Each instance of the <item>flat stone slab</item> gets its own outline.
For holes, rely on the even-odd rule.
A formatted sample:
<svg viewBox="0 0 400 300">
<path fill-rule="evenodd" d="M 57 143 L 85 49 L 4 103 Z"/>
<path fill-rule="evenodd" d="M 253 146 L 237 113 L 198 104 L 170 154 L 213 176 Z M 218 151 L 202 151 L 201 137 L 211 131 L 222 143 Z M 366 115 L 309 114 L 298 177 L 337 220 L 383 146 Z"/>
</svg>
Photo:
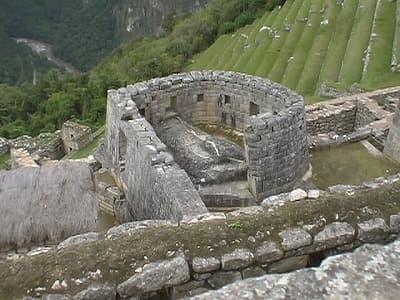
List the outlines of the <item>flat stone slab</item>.
<svg viewBox="0 0 400 300">
<path fill-rule="evenodd" d="M 181 285 L 190 279 L 190 274 L 189 267 L 183 256 L 179 256 L 169 260 L 167 260 L 148 264 L 144 266 L 142 272 L 134 275 L 124 282 L 118 285 L 117 290 L 118 294 L 122 297 L 140 296 L 146 293 L 159 290 L 167 286 Z"/>
<path fill-rule="evenodd" d="M 194 272 L 199 273 L 206 273 L 217 270 L 220 268 L 221 264 L 221 260 L 215 257 L 194 257 L 192 260 L 192 268 Z"/>
<path fill-rule="evenodd" d="M 220 288 L 228 284 L 242 279 L 241 273 L 237 271 L 228 271 L 226 272 L 217 272 L 213 274 L 212 275 L 207 281 L 212 288 Z"/>
<path fill-rule="evenodd" d="M 325 226 L 325 228 L 315 236 L 314 240 L 314 244 L 317 250 L 322 250 L 332 248 L 349 243 L 353 241 L 355 236 L 355 229 L 348 223 L 335 222 Z"/>
<path fill-rule="evenodd" d="M 103 235 L 97 232 L 89 232 L 87 233 L 73 236 L 67 239 L 60 243 L 57 247 L 57 249 L 62 249 L 70 246 L 79 244 L 83 243 L 87 243 L 99 240 L 102 236 Z"/>
<path fill-rule="evenodd" d="M 375 242 L 379 240 L 384 240 L 387 236 L 389 232 L 389 228 L 386 224 L 384 220 L 381 218 L 375 218 L 364 222 L 358 223 L 358 236 L 357 236 L 360 241 L 367 242 Z"/>
<path fill-rule="evenodd" d="M 273 263 L 272 264 L 268 266 L 268 273 L 284 273 L 304 268 L 308 265 L 309 260 L 309 256 L 307 255 L 302 255 L 304 256 L 299 256 L 289 257 Z"/>
<path fill-rule="evenodd" d="M 110 238 L 116 235 L 122 234 L 126 232 L 132 232 L 136 230 L 147 228 L 154 228 L 164 226 L 178 226 L 178 223 L 173 221 L 163 220 L 146 220 L 144 221 L 140 221 L 125 223 L 121 225 L 115 226 L 109 229 L 106 234 L 106 238 Z"/>
<path fill-rule="evenodd" d="M 255 250 L 255 257 L 256 261 L 262 264 L 278 260 L 282 258 L 283 256 L 283 252 L 278 246 L 275 242 L 265 242 Z"/>
<path fill-rule="evenodd" d="M 298 249 L 299 248 L 310 245 L 312 242 L 312 238 L 310 234 L 308 232 L 301 228 L 297 227 L 293 227 L 285 230 L 279 233 L 280 238 L 281 236 L 282 242 L 282 247 L 285 251 Z"/>
<path fill-rule="evenodd" d="M 95 284 L 90 286 L 86 289 L 77 294 L 73 297 L 73 300 L 115 300 L 116 296 L 116 292 L 114 288 L 107 285 L 99 284 Z"/>
<path fill-rule="evenodd" d="M 223 300 L 228 299 L 233 300 L 268 299 L 308 299 L 312 300 L 327 299 L 398 299 L 400 283 L 400 239 L 386 246 L 378 245 L 364 245 L 353 252 L 330 257 L 323 261 L 320 267 L 305 269 L 285 274 L 270 274 L 260 277 L 234 283 L 215 291 L 211 291 L 191 298 L 193 300 Z"/>
<path fill-rule="evenodd" d="M 248 266 L 252 263 L 254 259 L 254 255 L 253 254 L 250 250 L 246 249 L 236 249 L 232 252 L 227 254 L 222 255 L 221 259 L 222 265 L 222 269 L 225 270 L 236 270 L 247 267 Z"/>
</svg>

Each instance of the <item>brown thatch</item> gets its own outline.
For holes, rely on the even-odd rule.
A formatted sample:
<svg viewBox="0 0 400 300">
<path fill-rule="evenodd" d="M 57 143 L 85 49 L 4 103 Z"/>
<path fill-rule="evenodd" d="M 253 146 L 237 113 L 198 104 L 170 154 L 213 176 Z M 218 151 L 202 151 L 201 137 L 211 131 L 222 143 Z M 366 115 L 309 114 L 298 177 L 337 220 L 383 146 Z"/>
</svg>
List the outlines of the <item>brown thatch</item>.
<svg viewBox="0 0 400 300">
<path fill-rule="evenodd" d="M 63 162 L 56 165 L 18 169 L 9 171 L 0 171 L 0 249 L 5 248 L 26 245 L 32 243 L 40 243 L 46 241 L 59 241 L 72 235 L 93 230 L 95 226 L 98 212 L 98 205 L 95 194 L 94 176 L 88 165 L 81 162 Z"/>
</svg>

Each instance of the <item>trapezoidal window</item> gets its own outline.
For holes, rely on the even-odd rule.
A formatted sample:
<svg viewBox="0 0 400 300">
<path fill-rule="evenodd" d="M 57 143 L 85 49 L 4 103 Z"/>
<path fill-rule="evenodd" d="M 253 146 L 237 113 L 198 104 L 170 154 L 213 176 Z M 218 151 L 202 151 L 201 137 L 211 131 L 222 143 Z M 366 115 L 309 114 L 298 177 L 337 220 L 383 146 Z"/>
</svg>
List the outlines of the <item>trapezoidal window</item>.
<svg viewBox="0 0 400 300">
<path fill-rule="evenodd" d="M 197 97 L 197 102 L 203 102 L 204 100 L 204 94 L 198 94 Z"/>
<path fill-rule="evenodd" d="M 232 103 L 231 102 L 231 96 L 227 95 L 224 95 L 224 104 Z"/>
<path fill-rule="evenodd" d="M 256 104 L 252 102 L 250 102 L 249 107 L 249 114 L 251 115 L 255 115 L 259 114 L 260 110 L 259 109 L 259 105 Z"/>
<path fill-rule="evenodd" d="M 176 112 L 178 111 L 177 96 L 171 96 L 167 98 L 166 105 L 166 112 Z"/>
</svg>

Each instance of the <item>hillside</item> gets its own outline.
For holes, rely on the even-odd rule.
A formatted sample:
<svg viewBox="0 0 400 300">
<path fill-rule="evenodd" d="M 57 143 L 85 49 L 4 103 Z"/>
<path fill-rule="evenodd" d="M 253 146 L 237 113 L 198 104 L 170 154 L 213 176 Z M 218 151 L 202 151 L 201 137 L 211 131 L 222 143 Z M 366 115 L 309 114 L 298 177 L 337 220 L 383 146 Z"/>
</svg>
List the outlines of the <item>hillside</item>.
<svg viewBox="0 0 400 300">
<path fill-rule="evenodd" d="M 188 69 L 216 69 L 240 71 L 269 78 L 293 89 L 305 96 L 308 102 L 319 100 L 320 88 L 323 83 L 345 90 L 354 84 L 366 89 L 395 85 L 400 84 L 400 75 L 392 71 L 392 63 L 395 70 L 400 55 L 399 38 L 400 32 L 399 21 L 400 13 L 397 1 L 379 0 L 287 0 L 282 7 L 266 13 L 252 24 L 243 28 L 232 34 L 223 35 L 208 49 L 194 58 Z"/>
</svg>

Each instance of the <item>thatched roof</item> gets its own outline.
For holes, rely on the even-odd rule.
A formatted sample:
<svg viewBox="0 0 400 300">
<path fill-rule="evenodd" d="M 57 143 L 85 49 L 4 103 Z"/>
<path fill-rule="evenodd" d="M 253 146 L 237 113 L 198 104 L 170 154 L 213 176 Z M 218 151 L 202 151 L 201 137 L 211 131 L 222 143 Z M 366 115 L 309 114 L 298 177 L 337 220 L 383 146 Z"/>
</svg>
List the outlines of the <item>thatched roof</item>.
<svg viewBox="0 0 400 300">
<path fill-rule="evenodd" d="M 58 241 L 75 234 L 89 231 L 95 228 L 98 211 L 98 205 L 95 194 L 95 186 L 93 174 L 87 163 L 67 161 L 54 165 L 31 168 L 24 168 L 8 171 L 0 171 L 0 249 L 12 246 L 20 246 L 32 243 L 39 243 L 45 241 Z"/>
</svg>

